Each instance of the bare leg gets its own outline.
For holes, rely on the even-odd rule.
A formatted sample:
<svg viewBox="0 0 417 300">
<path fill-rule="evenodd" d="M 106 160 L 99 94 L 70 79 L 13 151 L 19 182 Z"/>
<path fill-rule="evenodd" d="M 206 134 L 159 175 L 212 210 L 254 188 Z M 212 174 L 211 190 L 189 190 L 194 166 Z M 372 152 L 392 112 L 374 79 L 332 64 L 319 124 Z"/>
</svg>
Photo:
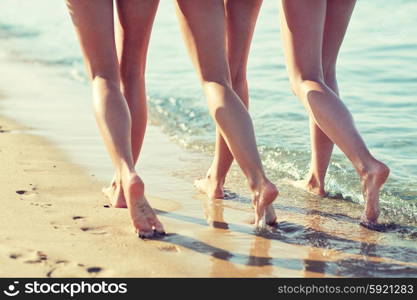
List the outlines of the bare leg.
<svg viewBox="0 0 417 300">
<path fill-rule="evenodd" d="M 257 226 L 264 215 L 265 210 L 275 199 L 278 193 L 277 189 L 265 176 L 257 148 L 252 122 L 248 112 L 239 97 L 232 88 L 231 78 L 226 49 L 226 24 L 225 9 L 223 0 L 195 0 L 191 1 L 183 0 L 177 0 L 177 12 L 184 38 L 194 65 L 199 74 L 208 103 L 210 113 L 225 140 L 228 147 L 248 180 L 252 192 L 256 215 L 256 221 Z"/>
<path fill-rule="evenodd" d="M 151 1 L 135 0 L 124 1 L 118 0 L 117 5 L 120 24 L 118 39 L 119 47 L 120 70 L 122 87 L 122 92 L 127 101 L 132 121 L 131 133 L 132 151 L 134 165 L 137 162 L 144 138 L 147 124 L 147 111 L 145 81 L 145 72 L 148 47 L 153 23 L 159 2 L 158 0 Z M 111 200 L 113 207 L 120 208 L 127 208 L 122 187 L 115 181 L 115 175 L 109 187 L 103 189 L 104 194 Z"/>
<path fill-rule="evenodd" d="M 246 69 L 250 46 L 258 14 L 261 6 L 262 0 L 248 0 L 242 1 L 230 0 L 226 0 L 227 42 L 227 48 L 231 79 L 233 89 L 239 97 L 246 108 L 248 108 L 249 96 L 246 75 Z M 219 128 L 216 131 L 216 141 L 214 158 L 212 164 L 207 173 L 206 178 L 196 181 L 196 186 L 206 193 L 211 199 L 222 198 L 224 197 L 223 185 L 227 174 L 234 159 L 225 141 L 221 135 Z"/>
<path fill-rule="evenodd" d="M 247 109 L 249 105 L 249 95 L 247 78 L 246 74 L 248 58 L 252 39 L 258 15 L 262 4 L 262 0 L 226 0 L 227 42 L 227 52 L 230 70 L 231 80 L 233 89 Z M 199 189 L 207 194 L 210 199 L 218 199 L 224 197 L 224 185 L 226 176 L 233 162 L 234 158 L 221 134 L 219 128 L 216 131 L 216 141 L 214 158 L 205 178 L 196 181 L 195 184 Z M 266 222 L 273 225 L 276 221 L 276 214 L 271 204 L 266 211 Z"/>
<path fill-rule="evenodd" d="M 303 103 L 310 115 L 317 125 L 345 154 L 352 162 L 361 179 L 364 198 L 366 204 L 364 218 L 365 222 L 375 222 L 379 214 L 379 191 L 389 175 L 388 167 L 374 158 L 370 153 L 354 125 L 351 114 L 336 93 L 326 85 L 324 78 L 322 52 L 327 5 L 327 0 L 308 1 L 304 0 L 282 0 L 281 24 L 288 69 L 293 90 Z"/>
<path fill-rule="evenodd" d="M 322 51 L 323 71 L 325 84 L 339 97 L 339 91 L 336 76 L 336 66 L 338 54 L 344 38 L 356 1 L 357 0 L 335 0 L 333 1 L 327 1 L 326 16 L 324 27 Z M 315 122 L 313 118 L 310 118 L 310 127 L 311 147 L 312 149 L 310 171 L 306 181 L 306 186 L 307 190 L 317 195 L 326 196 L 325 187 L 325 177 L 330 160 L 334 143 L 329 139 Z"/>
<path fill-rule="evenodd" d="M 85 61 L 92 82 L 95 114 L 99 129 L 116 171 L 116 181 L 122 186 L 133 224 L 140 237 L 149 237 L 153 235 L 155 230 L 164 234 L 164 229 L 144 196 L 144 184 L 135 171 L 131 143 L 131 118 L 128 106 L 120 88 L 119 68 L 114 37 L 113 0 L 67 0 L 67 5 L 75 27 L 76 32 L 79 38 Z"/>
<path fill-rule="evenodd" d="M 233 88 L 240 98 L 247 109 L 249 108 L 249 92 L 247 78 L 247 64 L 253 35 L 256 23 L 263 0 L 226 0 L 227 29 L 227 47 L 231 78 Z M 221 163 L 228 168 L 222 168 L 218 170 L 217 174 L 223 174 L 223 183 L 225 180 L 226 174 L 230 167 L 233 161 L 233 157 L 224 140 L 218 132 L 217 135 L 216 146 L 218 149 L 215 154 L 217 161 L 221 162 L 221 156 L 227 159 Z M 276 214 L 271 204 L 266 208 L 266 223 L 272 225 L 276 223 Z M 225 169 L 226 173 L 222 173 Z M 216 165 L 220 166 L 220 163 Z"/>
</svg>

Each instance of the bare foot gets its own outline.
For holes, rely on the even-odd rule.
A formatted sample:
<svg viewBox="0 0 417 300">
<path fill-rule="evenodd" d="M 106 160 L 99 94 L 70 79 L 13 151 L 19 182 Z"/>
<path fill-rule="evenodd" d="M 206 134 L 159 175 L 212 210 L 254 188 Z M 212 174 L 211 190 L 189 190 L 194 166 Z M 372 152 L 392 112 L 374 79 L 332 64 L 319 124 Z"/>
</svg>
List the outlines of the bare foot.
<svg viewBox="0 0 417 300">
<path fill-rule="evenodd" d="M 273 221 L 274 218 L 276 223 L 276 218 L 275 213 L 272 207 L 272 203 L 276 198 L 278 196 L 279 192 L 275 185 L 268 180 L 265 180 L 263 184 L 260 185 L 260 187 L 254 190 L 253 203 L 255 210 L 255 226 L 258 228 L 265 214 L 265 222 L 267 223 Z"/>
<path fill-rule="evenodd" d="M 144 194 L 144 184 L 137 174 L 131 173 L 123 180 L 122 178 L 123 189 L 125 192 L 125 196 L 131 217 L 133 225 L 135 228 L 136 232 L 140 238 L 149 238 L 158 235 L 166 235 L 163 226 L 150 206 Z"/>
<path fill-rule="evenodd" d="M 267 225 L 271 226 L 275 226 L 277 223 L 277 217 L 274 209 L 271 203 L 270 206 L 269 204 L 265 210 L 265 220 Z"/>
<path fill-rule="evenodd" d="M 264 216 L 265 220 L 264 220 L 266 225 L 273 226 L 277 225 L 277 217 L 273 208 L 272 204 L 270 204 L 270 205 L 266 207 Z M 256 217 L 255 215 L 255 218 L 250 218 L 247 222 L 251 224 L 256 224 L 256 220 L 255 222 Z"/>
<path fill-rule="evenodd" d="M 103 194 L 107 197 L 110 202 L 112 207 L 117 208 L 127 208 L 127 206 L 123 191 L 123 190 L 120 184 L 116 184 L 116 182 L 112 181 L 109 187 L 106 187 L 102 189 Z"/>
<path fill-rule="evenodd" d="M 293 181 L 294 180 L 288 180 L 287 182 L 295 187 L 306 191 L 312 194 L 317 196 L 324 197 L 328 196 L 328 194 L 325 190 L 324 188 L 324 184 L 319 184 L 313 177 L 309 175 L 306 179 Z"/>
<path fill-rule="evenodd" d="M 303 181 L 304 188 L 309 192 L 313 194 L 318 196 L 323 197 L 327 196 L 327 194 L 324 188 L 324 183 L 321 183 L 310 173 L 306 180 Z"/>
<path fill-rule="evenodd" d="M 390 173 L 390 169 L 386 165 L 379 161 L 375 161 L 372 166 L 365 171 L 361 176 L 362 189 L 363 195 L 365 202 L 365 209 L 364 214 L 362 218 L 362 222 L 365 225 L 370 225 L 375 224 L 379 216 L 380 211 L 379 208 L 379 196 L 380 190 L 386 181 Z"/>
<path fill-rule="evenodd" d="M 213 179 L 208 175 L 206 177 L 201 179 L 195 180 L 194 184 L 197 189 L 201 192 L 207 194 L 210 200 L 211 199 L 223 199 L 224 197 L 224 191 L 223 187 L 224 181 L 220 182 Z"/>
</svg>

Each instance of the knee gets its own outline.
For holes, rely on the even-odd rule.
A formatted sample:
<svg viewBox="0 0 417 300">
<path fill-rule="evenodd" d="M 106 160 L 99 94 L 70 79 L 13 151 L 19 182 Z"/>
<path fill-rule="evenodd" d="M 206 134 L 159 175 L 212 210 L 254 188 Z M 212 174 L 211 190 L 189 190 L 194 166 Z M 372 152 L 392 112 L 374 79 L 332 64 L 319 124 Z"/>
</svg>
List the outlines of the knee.
<svg viewBox="0 0 417 300">
<path fill-rule="evenodd" d="M 306 75 L 301 74 L 299 75 L 290 77 L 290 83 L 292 91 L 296 96 L 301 97 L 306 93 L 311 90 L 314 89 L 320 89 L 325 86 L 325 81 L 324 76 L 320 74 L 318 75 Z"/>
<path fill-rule="evenodd" d="M 92 84 L 94 105 L 101 105 L 102 102 L 117 96 L 121 93 L 120 86 L 120 82 L 118 78 L 113 76 L 109 76 L 102 74 L 97 74 L 91 77 L 91 82 Z"/>
<path fill-rule="evenodd" d="M 120 64 L 120 74 L 122 82 L 126 84 L 132 82 L 144 81 L 145 79 L 146 58 L 146 54 L 139 53 L 141 54 L 123 53 Z"/>
<path fill-rule="evenodd" d="M 119 69 L 117 63 L 112 61 L 110 60 L 100 64 L 100 66 L 92 65 L 90 65 L 88 69 L 88 73 L 90 81 L 94 84 L 98 83 L 100 84 L 105 83 L 111 85 L 115 84 L 119 84 L 120 78 L 119 73 Z"/>
<path fill-rule="evenodd" d="M 119 83 L 120 81 L 118 76 L 113 74 L 104 74 L 99 73 L 91 75 L 91 81 L 94 87 L 98 87 L 102 89 L 111 89 L 109 90 L 116 89 L 114 88 L 119 89 Z"/>
<path fill-rule="evenodd" d="M 229 76 L 225 75 L 220 75 L 210 76 L 204 75 L 206 76 L 202 76 L 201 80 L 203 88 L 206 90 L 218 89 L 222 89 L 227 90 L 232 89 L 232 84 Z"/>
</svg>

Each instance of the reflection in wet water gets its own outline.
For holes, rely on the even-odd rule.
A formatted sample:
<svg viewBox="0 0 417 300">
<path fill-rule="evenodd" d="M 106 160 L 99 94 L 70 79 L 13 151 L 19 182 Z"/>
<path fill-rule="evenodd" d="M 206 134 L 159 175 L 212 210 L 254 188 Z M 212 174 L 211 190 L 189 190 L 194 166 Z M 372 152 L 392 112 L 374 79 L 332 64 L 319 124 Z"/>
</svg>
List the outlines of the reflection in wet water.
<svg viewBox="0 0 417 300">
<path fill-rule="evenodd" d="M 347 198 L 340 197 L 340 195 L 329 195 L 328 197 L 324 198 L 312 196 L 308 193 L 301 191 L 299 191 L 298 199 L 287 199 L 274 203 L 274 208 L 287 212 L 305 215 L 306 216 L 318 216 L 337 221 L 341 221 L 346 223 L 355 224 L 355 225 L 360 223 L 360 217 L 353 217 L 349 215 L 354 211 L 362 211 L 362 206 L 352 202 Z M 386 222 L 383 222 L 369 229 L 377 232 L 390 233 L 396 234 L 396 237 L 400 239 L 417 241 L 417 227 L 410 224 L 405 225 L 390 221 Z M 249 198 L 226 189 L 225 194 L 225 200 L 236 205 L 247 205 L 251 203 Z M 283 202 L 295 204 L 296 205 L 284 205 Z M 333 207 L 337 204 L 338 210 Z"/>
<path fill-rule="evenodd" d="M 209 199 L 205 199 L 207 200 L 203 202 L 204 204 L 204 214 L 208 225 L 214 228 L 223 229 L 229 229 L 228 225 L 224 220 L 223 214 L 224 210 L 224 208 L 222 204 L 223 199 L 215 199 L 211 200 Z"/>
<path fill-rule="evenodd" d="M 306 272 L 321 273 L 325 274 L 338 275 L 328 272 L 326 272 L 327 263 L 323 261 L 307 259 L 303 260 L 303 261 L 305 273 Z"/>
<path fill-rule="evenodd" d="M 355 259 L 343 259 L 345 260 L 340 260 L 330 263 L 326 263 L 326 268 L 325 272 L 329 274 L 333 274 L 338 276 L 359 277 L 410 277 L 415 278 L 417 275 L 417 268 L 398 264 L 379 262 Z"/>
<path fill-rule="evenodd" d="M 251 248 L 250 250 L 250 254 L 247 262 L 246 265 L 251 266 L 272 266 L 273 264 L 273 258 L 269 256 L 269 250 L 271 246 L 271 240 L 266 239 L 259 237 L 254 237 L 253 243 Z"/>
<path fill-rule="evenodd" d="M 212 262 L 215 269 L 216 263 L 229 262 L 238 265 L 250 267 L 264 267 L 261 272 L 257 271 L 253 276 L 272 276 L 274 267 L 278 267 L 303 272 L 321 273 L 333 276 L 374 277 L 390 276 L 395 277 L 417 277 L 417 267 L 408 263 L 417 263 L 417 250 L 409 247 L 380 245 L 375 242 L 360 242 L 339 237 L 301 225 L 289 222 L 280 222 L 277 228 L 272 228 L 257 235 L 250 226 L 227 223 L 223 220 L 221 223 L 224 230 L 237 232 L 253 238 L 253 242 L 248 254 L 233 252 L 211 245 L 191 237 L 177 234 L 171 234 L 162 241 L 190 249 L 199 253 L 209 255 L 216 259 Z M 285 258 L 273 257 L 269 254 L 271 247 L 278 246 L 274 241 L 282 242 L 292 245 L 298 245 L 311 247 L 311 256 L 304 259 Z M 360 255 L 365 259 L 351 258 L 345 258 L 332 261 L 328 259 L 318 260 L 314 249 L 327 249 L 347 254 Z M 206 221 L 199 218 L 184 215 L 174 212 L 157 211 L 157 213 L 162 214 L 166 217 L 182 221 L 206 226 Z M 212 216 L 217 216 L 213 220 L 223 219 L 221 214 L 223 210 L 218 201 L 215 206 L 210 206 Z M 399 263 L 381 262 L 380 259 L 391 259 L 408 265 L 403 265 Z M 316 227 L 321 225 L 315 223 Z"/>
<path fill-rule="evenodd" d="M 392 259 L 402 261 L 406 263 L 411 262 L 417 263 L 417 250 L 413 248 L 398 246 L 393 246 L 383 245 L 365 242 L 360 242 L 339 237 L 307 227 L 301 225 L 288 222 L 280 222 L 277 230 L 271 233 L 271 239 L 275 239 L 286 243 L 330 249 L 340 251 L 351 254 L 358 254 L 373 257 L 378 257 Z"/>
<path fill-rule="evenodd" d="M 306 215 L 307 216 L 318 216 L 326 218 L 353 224 L 359 224 L 361 218 L 355 218 L 343 213 L 331 213 L 319 210 L 315 208 L 308 208 L 284 205 L 280 204 L 274 204 L 274 207 L 282 211 Z M 379 224 L 374 228 L 370 228 L 370 229 L 378 232 L 393 233 L 397 233 L 399 238 L 407 240 L 413 240 L 417 241 L 417 227 L 410 225 L 397 224 L 392 222 L 387 223 L 383 223 Z M 234 196 L 229 198 L 228 200 L 238 199 L 238 201 L 242 201 L 243 198 L 245 202 L 250 202 L 250 199 L 240 196 L 233 194 Z M 313 201 L 306 201 L 307 203 L 311 203 Z M 313 202 L 315 207 L 317 204 Z"/>
<path fill-rule="evenodd" d="M 271 246 L 271 240 L 266 240 L 260 237 L 254 237 L 254 242 L 250 251 L 249 255 L 237 253 L 232 253 L 223 249 L 216 247 L 190 237 L 177 234 L 168 235 L 163 241 L 173 244 L 204 254 L 210 255 L 214 258 L 218 259 L 220 263 L 226 261 L 237 265 L 241 265 L 251 267 L 255 266 L 262 267 L 271 267 L 262 269 L 262 274 L 257 271 L 255 276 L 272 275 L 272 268 L 274 266 L 291 270 L 306 271 L 317 273 L 323 273 L 333 276 L 368 277 L 384 277 L 388 276 L 395 277 L 413 277 L 417 276 L 417 267 L 401 265 L 401 264 L 379 262 L 356 259 L 345 259 L 333 261 L 320 261 L 320 260 L 284 258 L 271 257 L 267 254 Z M 228 264 L 228 268 L 232 267 Z"/>
</svg>

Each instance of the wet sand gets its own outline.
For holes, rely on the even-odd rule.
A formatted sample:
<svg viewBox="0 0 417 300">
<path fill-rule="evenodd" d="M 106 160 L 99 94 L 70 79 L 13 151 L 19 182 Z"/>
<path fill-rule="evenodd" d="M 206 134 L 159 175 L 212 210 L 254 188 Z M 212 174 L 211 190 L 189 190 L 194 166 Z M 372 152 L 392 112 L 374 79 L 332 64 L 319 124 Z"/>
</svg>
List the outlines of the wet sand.
<svg viewBox="0 0 417 300">
<path fill-rule="evenodd" d="M 246 195 L 244 181 L 234 167 L 231 180 L 234 193 L 224 200 L 208 201 L 205 196 L 196 192 L 192 185 L 193 178 L 203 174 L 210 161 L 208 156 L 186 150 L 173 142 L 154 124 L 150 124 L 137 170 L 147 184 L 146 194 L 167 229 L 168 236 L 160 240 L 142 240 L 136 237 L 130 224 L 127 210 L 108 208 L 106 200 L 100 191 L 111 177 L 111 167 L 87 109 L 76 101 L 80 97 L 89 102 L 89 89 L 85 85 L 63 80 L 35 65 L 8 60 L 2 63 L 9 71 L 0 88 L 3 96 L 0 102 L 0 161 L 2 168 L 0 175 L 1 200 L 3 208 L 0 212 L 0 276 L 5 277 L 334 277 L 345 276 L 354 277 L 417 277 L 417 255 L 415 230 L 399 225 L 390 232 L 379 233 L 358 226 L 361 207 L 353 203 L 324 199 L 306 195 L 301 199 L 281 182 L 281 197 L 275 206 L 279 222 L 278 226 L 259 233 L 248 222 L 253 213 Z"/>
</svg>

